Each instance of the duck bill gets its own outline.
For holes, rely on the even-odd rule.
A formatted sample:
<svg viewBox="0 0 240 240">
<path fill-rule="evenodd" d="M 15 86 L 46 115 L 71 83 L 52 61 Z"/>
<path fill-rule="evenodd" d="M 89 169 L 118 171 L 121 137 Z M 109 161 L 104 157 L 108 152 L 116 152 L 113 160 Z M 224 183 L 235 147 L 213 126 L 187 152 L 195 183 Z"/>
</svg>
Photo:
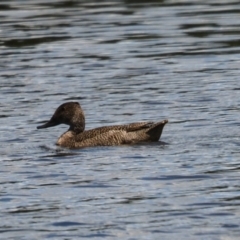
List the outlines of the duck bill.
<svg viewBox="0 0 240 240">
<path fill-rule="evenodd" d="M 37 129 L 47 128 L 56 126 L 60 124 L 60 123 L 51 119 L 51 120 L 44 124 L 39 126 L 37 126 Z"/>
</svg>

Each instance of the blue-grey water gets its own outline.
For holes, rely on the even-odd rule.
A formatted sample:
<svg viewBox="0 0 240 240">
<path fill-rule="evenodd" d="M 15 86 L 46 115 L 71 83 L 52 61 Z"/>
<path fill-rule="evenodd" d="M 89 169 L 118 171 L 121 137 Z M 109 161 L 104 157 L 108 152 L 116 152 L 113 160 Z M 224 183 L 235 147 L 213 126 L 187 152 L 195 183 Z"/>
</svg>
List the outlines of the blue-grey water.
<svg viewBox="0 0 240 240">
<path fill-rule="evenodd" d="M 112 1 L 13 0 L 0 2 L 0 195 L 0 239 L 30 240 L 35 239 L 182 239 L 204 239 L 234 240 L 240 238 L 240 78 L 240 1 L 198 0 L 194 1 L 164 0 L 136 1 L 132 0 Z M 73 150 L 56 147 L 55 143 L 60 134 L 68 129 L 63 125 L 37 131 L 36 126 L 49 119 L 57 107 L 65 101 L 79 101 L 85 112 L 87 129 L 107 125 L 144 121 L 158 121 L 169 118 L 169 123 L 165 126 L 161 139 L 165 144 L 146 144 L 131 146 L 89 148 Z"/>
</svg>

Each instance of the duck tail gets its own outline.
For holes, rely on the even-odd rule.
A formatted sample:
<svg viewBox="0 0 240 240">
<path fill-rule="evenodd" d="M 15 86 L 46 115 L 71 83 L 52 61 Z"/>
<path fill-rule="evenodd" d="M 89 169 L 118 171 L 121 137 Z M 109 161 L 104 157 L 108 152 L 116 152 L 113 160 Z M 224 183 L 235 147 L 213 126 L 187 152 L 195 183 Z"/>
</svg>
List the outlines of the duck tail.
<svg viewBox="0 0 240 240">
<path fill-rule="evenodd" d="M 163 120 L 163 121 L 152 124 L 152 125 L 149 130 L 148 129 L 146 133 L 149 134 L 152 141 L 158 141 L 160 138 L 164 127 L 167 122 L 168 124 L 168 120 Z"/>
</svg>

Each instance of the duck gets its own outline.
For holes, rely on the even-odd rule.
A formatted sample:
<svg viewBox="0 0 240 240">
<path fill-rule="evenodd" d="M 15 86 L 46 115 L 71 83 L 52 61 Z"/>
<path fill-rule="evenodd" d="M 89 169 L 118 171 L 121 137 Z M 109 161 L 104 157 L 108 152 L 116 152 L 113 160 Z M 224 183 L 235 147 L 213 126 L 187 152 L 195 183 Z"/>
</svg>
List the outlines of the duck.
<svg viewBox="0 0 240 240">
<path fill-rule="evenodd" d="M 80 104 L 77 102 L 67 102 L 60 105 L 55 111 L 50 120 L 43 124 L 44 125 L 37 126 L 37 129 L 42 129 L 56 126 L 60 124 L 64 124 L 69 125 L 69 129 L 64 133 L 60 136 L 56 143 L 58 146 L 72 149 L 77 148 L 91 147 L 100 146 L 111 146 L 131 144 L 136 144 L 144 142 L 157 142 L 160 138 L 164 127 L 168 120 L 164 120 L 159 122 L 136 122 L 128 124 L 120 125 L 105 126 L 96 128 L 89 130 L 85 130 L 85 116 Z"/>
</svg>

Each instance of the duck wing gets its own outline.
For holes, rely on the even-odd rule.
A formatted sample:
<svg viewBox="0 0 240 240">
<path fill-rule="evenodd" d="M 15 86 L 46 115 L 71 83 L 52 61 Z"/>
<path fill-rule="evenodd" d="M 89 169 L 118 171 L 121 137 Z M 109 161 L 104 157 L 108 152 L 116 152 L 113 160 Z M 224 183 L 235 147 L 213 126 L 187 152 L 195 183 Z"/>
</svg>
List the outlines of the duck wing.
<svg viewBox="0 0 240 240">
<path fill-rule="evenodd" d="M 100 127 L 85 131 L 77 135 L 76 140 L 79 141 L 80 141 L 95 137 L 111 131 L 125 131 L 130 132 L 137 131 L 143 129 L 145 129 L 150 127 L 155 123 L 151 122 L 139 122 L 135 123 L 132 123 L 124 125 L 117 125 Z"/>
<path fill-rule="evenodd" d="M 162 132 L 163 127 L 168 122 L 165 120 L 157 123 L 149 122 L 145 122 L 133 123 L 125 125 L 108 126 L 97 128 L 91 130 L 85 131 L 77 135 L 75 145 L 76 148 L 82 147 L 95 146 L 106 146 L 126 144 L 131 144 L 139 142 L 148 141 L 158 141 Z"/>
</svg>

